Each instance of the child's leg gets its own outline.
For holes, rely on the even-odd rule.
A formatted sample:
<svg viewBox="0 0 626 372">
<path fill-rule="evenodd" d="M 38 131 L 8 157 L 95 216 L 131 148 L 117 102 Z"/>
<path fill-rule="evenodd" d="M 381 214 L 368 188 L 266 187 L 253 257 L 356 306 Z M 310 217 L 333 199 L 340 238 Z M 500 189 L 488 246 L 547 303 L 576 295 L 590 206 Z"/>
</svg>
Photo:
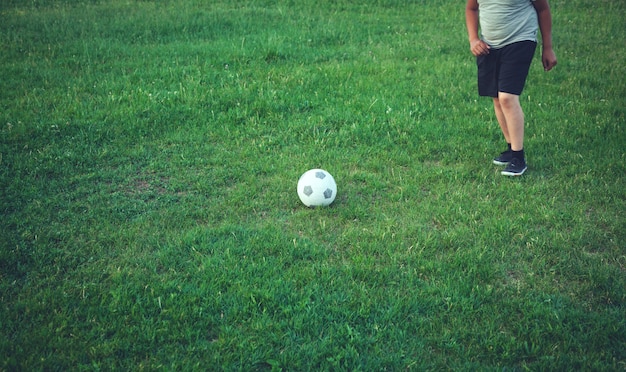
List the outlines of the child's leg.
<svg viewBox="0 0 626 372">
<path fill-rule="evenodd" d="M 521 151 L 524 147 L 524 116 L 519 99 L 520 96 L 508 93 L 499 92 L 499 97 L 494 100 L 494 105 L 497 117 L 505 137 L 510 144 L 513 151 Z"/>
<path fill-rule="evenodd" d="M 506 118 L 502 110 L 499 99 L 496 97 L 494 97 L 493 100 L 495 114 L 499 125 L 506 141 L 509 145 L 511 143 Z"/>
<path fill-rule="evenodd" d="M 500 109 L 505 120 L 512 151 L 522 151 L 524 147 L 524 114 L 520 103 L 519 96 L 523 90 L 530 66 L 536 47 L 536 43 L 531 41 L 526 41 L 511 44 L 502 48 L 500 56 L 500 67 L 498 81 L 498 101 Z"/>
</svg>

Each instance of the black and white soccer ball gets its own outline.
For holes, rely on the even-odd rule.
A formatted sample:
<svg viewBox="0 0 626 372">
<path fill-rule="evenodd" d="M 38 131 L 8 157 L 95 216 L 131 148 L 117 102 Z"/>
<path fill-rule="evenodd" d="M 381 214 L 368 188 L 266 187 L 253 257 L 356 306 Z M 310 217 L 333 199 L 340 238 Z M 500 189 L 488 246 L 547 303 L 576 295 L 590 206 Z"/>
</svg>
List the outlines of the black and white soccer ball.
<svg viewBox="0 0 626 372">
<path fill-rule="evenodd" d="M 335 199 L 337 191 L 337 185 L 332 175 L 323 169 L 312 169 L 305 172 L 299 179 L 297 186 L 297 192 L 302 203 L 308 207 L 327 206 L 331 204 Z"/>
</svg>

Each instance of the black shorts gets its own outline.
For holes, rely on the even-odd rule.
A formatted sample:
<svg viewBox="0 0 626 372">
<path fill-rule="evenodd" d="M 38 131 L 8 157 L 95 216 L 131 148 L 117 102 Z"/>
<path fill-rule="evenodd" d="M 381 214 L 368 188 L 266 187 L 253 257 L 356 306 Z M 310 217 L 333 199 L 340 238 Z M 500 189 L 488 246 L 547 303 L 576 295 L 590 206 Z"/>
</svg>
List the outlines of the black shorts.
<svg viewBox="0 0 626 372">
<path fill-rule="evenodd" d="M 492 49 L 488 55 L 477 56 L 478 76 L 478 88 L 480 96 L 498 97 L 498 92 L 510 93 L 518 96 L 522 93 L 533 57 L 536 49 L 537 43 L 533 41 L 521 41 L 503 47 L 499 49 Z"/>
</svg>

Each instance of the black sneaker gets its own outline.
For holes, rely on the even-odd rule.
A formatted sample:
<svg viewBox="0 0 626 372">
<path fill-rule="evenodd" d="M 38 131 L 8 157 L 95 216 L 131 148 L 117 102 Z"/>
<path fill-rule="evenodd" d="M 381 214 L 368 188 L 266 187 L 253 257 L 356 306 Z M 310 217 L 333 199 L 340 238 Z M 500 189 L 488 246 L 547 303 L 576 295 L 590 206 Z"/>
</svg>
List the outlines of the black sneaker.
<svg viewBox="0 0 626 372">
<path fill-rule="evenodd" d="M 507 151 L 502 152 L 499 156 L 493 159 L 493 164 L 500 165 L 508 165 L 511 160 L 513 155 L 511 150 L 507 150 Z"/>
<path fill-rule="evenodd" d="M 509 176 L 520 176 L 527 170 L 527 166 L 524 160 L 516 158 L 512 158 L 511 160 L 506 167 L 501 173 L 502 175 Z"/>
</svg>

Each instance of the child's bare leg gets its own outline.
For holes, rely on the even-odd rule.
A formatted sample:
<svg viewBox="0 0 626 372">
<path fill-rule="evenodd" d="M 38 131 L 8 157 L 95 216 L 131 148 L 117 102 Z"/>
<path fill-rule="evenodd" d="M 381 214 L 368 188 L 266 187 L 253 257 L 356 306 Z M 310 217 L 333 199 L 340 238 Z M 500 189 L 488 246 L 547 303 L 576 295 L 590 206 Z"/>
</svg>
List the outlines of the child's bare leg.
<svg viewBox="0 0 626 372">
<path fill-rule="evenodd" d="M 493 100 L 495 114 L 499 125 L 506 141 L 509 145 L 511 143 L 507 125 L 506 119 L 501 107 L 498 97 L 494 97 Z"/>
<path fill-rule="evenodd" d="M 498 106 L 504 119 L 505 126 L 502 130 L 506 139 L 511 145 L 512 151 L 519 151 L 523 150 L 524 134 L 524 114 L 519 100 L 519 96 L 509 93 L 499 92 L 499 97 L 494 100 L 494 107 Z M 498 115 L 498 108 L 496 108 L 496 115 L 502 128 L 501 118 Z M 496 105 L 496 101 L 499 103 Z"/>
</svg>

